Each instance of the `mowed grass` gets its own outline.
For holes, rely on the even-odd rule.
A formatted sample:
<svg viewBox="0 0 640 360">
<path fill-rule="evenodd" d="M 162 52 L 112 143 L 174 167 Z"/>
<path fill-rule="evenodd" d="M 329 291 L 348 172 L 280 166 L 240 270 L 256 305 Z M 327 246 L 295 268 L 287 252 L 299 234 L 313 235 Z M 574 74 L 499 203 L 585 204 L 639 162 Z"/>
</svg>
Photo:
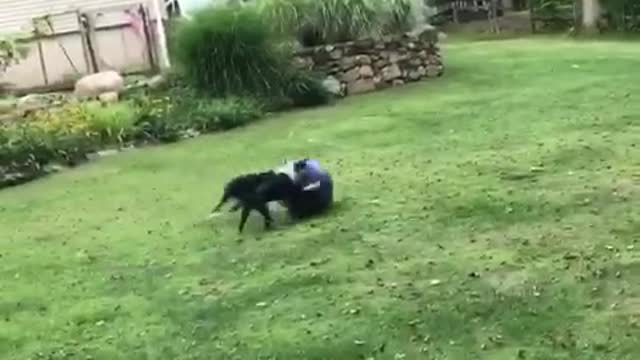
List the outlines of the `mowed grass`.
<svg viewBox="0 0 640 360">
<path fill-rule="evenodd" d="M 448 71 L 443 78 L 374 94 L 350 98 L 330 107 L 276 116 L 246 128 L 171 145 L 138 150 L 108 158 L 30 184 L 0 192 L 0 359 L 477 359 L 639 359 L 640 346 L 640 45 L 632 42 L 581 42 L 536 39 L 449 44 L 444 50 Z M 254 214 L 244 235 L 236 234 L 238 213 L 205 220 L 225 181 L 236 174 L 276 166 L 283 158 L 316 157 L 335 175 L 337 204 L 331 215 L 292 225 L 280 214 L 278 230 L 263 233 L 261 219 Z"/>
</svg>

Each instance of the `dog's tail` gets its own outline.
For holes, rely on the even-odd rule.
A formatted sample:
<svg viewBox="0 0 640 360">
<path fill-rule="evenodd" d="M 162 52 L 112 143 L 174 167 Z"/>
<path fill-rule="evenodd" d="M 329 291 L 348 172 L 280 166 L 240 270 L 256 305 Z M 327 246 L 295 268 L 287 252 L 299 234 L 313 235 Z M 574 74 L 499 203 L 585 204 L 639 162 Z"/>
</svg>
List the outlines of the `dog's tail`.
<svg viewBox="0 0 640 360">
<path fill-rule="evenodd" d="M 228 201 L 230 197 L 228 193 L 225 190 L 225 193 L 223 194 L 221 199 L 217 206 L 213 208 L 213 209 L 211 212 L 212 214 L 218 212 L 223 205 Z"/>
</svg>

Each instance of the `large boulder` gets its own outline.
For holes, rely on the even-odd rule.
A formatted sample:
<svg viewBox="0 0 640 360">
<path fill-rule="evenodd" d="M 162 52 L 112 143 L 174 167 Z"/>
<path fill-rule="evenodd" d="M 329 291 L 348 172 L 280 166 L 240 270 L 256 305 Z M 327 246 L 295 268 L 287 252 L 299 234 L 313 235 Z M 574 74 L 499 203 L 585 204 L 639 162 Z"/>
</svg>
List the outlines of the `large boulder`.
<svg viewBox="0 0 640 360">
<path fill-rule="evenodd" d="M 78 80 L 75 85 L 74 94 L 78 97 L 82 98 L 91 97 L 97 97 L 105 93 L 121 92 L 124 88 L 124 79 L 117 71 L 106 71 L 85 76 Z"/>
<path fill-rule="evenodd" d="M 376 87 L 374 79 L 368 78 L 370 79 L 359 79 L 353 82 L 347 84 L 348 90 L 348 94 L 359 94 L 374 91 Z"/>
<path fill-rule="evenodd" d="M 158 89 L 162 87 L 166 84 L 167 80 L 163 75 L 156 75 L 147 81 L 146 86 L 152 89 Z"/>
<path fill-rule="evenodd" d="M 343 95 L 342 94 L 342 86 L 339 80 L 332 76 L 328 76 L 322 83 L 323 87 L 329 92 L 334 95 L 339 96 Z"/>
</svg>

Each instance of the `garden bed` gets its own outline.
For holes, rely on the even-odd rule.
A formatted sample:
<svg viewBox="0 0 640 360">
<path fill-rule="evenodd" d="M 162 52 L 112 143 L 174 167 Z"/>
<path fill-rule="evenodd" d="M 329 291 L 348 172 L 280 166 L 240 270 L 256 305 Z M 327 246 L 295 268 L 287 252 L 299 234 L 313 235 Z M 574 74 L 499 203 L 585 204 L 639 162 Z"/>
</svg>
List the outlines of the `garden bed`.
<svg viewBox="0 0 640 360">
<path fill-rule="evenodd" d="M 162 94 L 134 96 L 123 102 L 112 104 L 69 102 L 39 109 L 23 117 L 5 121 L 0 126 L 0 188 L 24 183 L 67 167 L 74 166 L 118 149 L 137 147 L 151 143 L 173 142 L 183 138 L 190 138 L 206 132 L 220 131 L 243 125 L 262 117 L 264 113 L 263 106 L 259 101 L 246 98 L 211 99 L 194 96 L 188 92 L 177 88 Z"/>
</svg>

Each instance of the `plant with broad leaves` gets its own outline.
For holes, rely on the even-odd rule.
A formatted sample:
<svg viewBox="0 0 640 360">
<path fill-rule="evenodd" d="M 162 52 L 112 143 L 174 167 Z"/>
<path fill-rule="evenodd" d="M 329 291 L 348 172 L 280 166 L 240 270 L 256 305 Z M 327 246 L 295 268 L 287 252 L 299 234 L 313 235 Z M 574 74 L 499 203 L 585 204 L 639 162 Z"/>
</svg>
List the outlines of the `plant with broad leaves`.
<svg viewBox="0 0 640 360">
<path fill-rule="evenodd" d="M 28 52 L 28 48 L 20 44 L 21 37 L 15 35 L 11 36 L 6 36 L 0 37 L 0 74 L 5 72 L 10 66 L 18 63 L 27 56 Z"/>
</svg>

